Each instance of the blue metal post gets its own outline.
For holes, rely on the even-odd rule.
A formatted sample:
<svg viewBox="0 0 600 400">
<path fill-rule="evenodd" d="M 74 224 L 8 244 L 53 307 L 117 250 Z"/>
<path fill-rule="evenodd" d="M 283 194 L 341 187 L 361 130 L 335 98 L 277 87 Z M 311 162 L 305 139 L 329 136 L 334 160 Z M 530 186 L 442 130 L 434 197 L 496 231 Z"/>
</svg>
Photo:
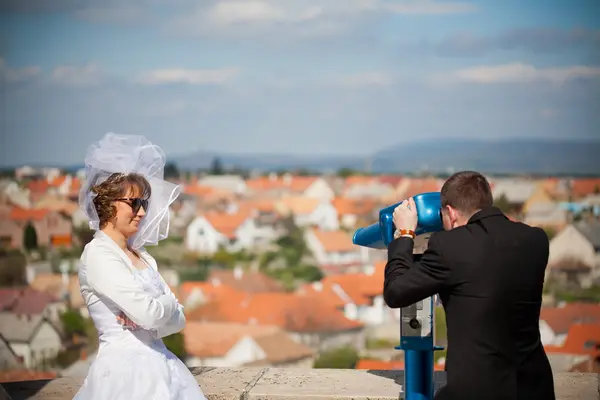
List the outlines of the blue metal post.
<svg viewBox="0 0 600 400">
<path fill-rule="evenodd" d="M 404 400 L 433 400 L 434 394 L 434 350 L 440 350 L 435 345 L 435 307 L 434 296 L 400 310 L 400 345 L 395 348 L 405 352 L 404 391 Z M 353 243 L 357 245 L 377 249 L 385 249 L 393 239 L 393 233 L 395 229 L 393 222 L 393 211 L 398 204 L 394 204 L 379 211 L 379 221 L 367 227 L 359 228 L 354 234 Z M 418 223 L 416 234 L 421 235 L 442 230 L 440 195 L 439 191 L 414 195 L 418 216 Z"/>
<path fill-rule="evenodd" d="M 428 400 L 433 399 L 433 351 L 405 350 L 405 387 L 406 394 L 405 398 L 408 400 Z"/>
<path fill-rule="evenodd" d="M 432 400 L 434 395 L 434 350 L 436 350 L 434 342 L 435 316 L 435 305 L 433 296 L 414 305 L 401 309 L 400 337 L 400 345 L 395 348 L 404 351 L 405 356 L 404 397 L 407 400 Z"/>
</svg>

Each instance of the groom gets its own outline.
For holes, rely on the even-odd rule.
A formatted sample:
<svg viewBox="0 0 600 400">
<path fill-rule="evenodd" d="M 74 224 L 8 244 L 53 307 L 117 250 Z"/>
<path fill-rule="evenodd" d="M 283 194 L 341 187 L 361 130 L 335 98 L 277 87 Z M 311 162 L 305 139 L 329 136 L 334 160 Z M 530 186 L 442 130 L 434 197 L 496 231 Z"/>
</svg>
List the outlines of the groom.
<svg viewBox="0 0 600 400">
<path fill-rule="evenodd" d="M 402 308 L 439 293 L 446 313 L 448 342 L 447 367 L 447 384 L 435 396 L 436 400 L 555 400 L 552 371 L 540 339 L 539 320 L 545 271 L 549 253 L 548 237 L 543 230 L 509 220 L 501 211 L 494 207 L 490 186 L 484 176 L 476 172 L 458 172 L 447 180 L 441 190 L 442 219 L 445 230 L 430 236 L 428 248 L 418 263 L 413 261 L 414 232 L 417 225 L 417 210 L 412 198 L 399 205 L 394 212 L 395 238 L 388 246 L 388 262 L 385 269 L 384 299 L 391 308 Z"/>
</svg>

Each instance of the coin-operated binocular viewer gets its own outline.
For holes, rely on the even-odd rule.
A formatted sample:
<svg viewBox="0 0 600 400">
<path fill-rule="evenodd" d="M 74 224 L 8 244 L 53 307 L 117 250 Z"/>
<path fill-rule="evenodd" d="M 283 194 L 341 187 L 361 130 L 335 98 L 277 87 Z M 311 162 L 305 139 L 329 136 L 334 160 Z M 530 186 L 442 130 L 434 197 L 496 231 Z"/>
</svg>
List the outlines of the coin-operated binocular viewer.
<svg viewBox="0 0 600 400">
<path fill-rule="evenodd" d="M 395 348 L 405 352 L 404 391 L 406 400 L 433 400 L 434 394 L 434 361 L 433 352 L 442 348 L 435 347 L 435 301 L 433 296 L 400 309 L 400 345 Z M 415 248 L 419 248 L 421 243 L 428 238 L 431 233 L 439 231 L 443 229 L 441 214 L 440 192 L 429 192 L 414 196 L 418 217 Z M 357 245 L 377 249 L 386 249 L 394 237 L 393 211 L 401 203 L 397 203 L 379 211 L 379 221 L 367 227 L 360 228 L 354 233 L 353 243 Z M 414 254 L 415 260 L 419 260 L 423 254 Z"/>
</svg>

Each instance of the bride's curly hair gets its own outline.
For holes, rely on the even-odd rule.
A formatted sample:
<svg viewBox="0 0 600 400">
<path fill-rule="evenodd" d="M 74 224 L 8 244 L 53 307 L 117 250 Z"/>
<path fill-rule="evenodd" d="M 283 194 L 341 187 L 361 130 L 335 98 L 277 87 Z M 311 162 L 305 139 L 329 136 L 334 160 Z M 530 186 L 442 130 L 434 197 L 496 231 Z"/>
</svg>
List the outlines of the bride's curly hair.
<svg viewBox="0 0 600 400">
<path fill-rule="evenodd" d="M 139 174 L 133 173 L 126 174 L 120 173 L 113 173 L 104 181 L 91 187 L 90 191 L 96 194 L 93 200 L 94 207 L 98 215 L 100 229 L 104 228 L 108 222 L 114 219 L 116 215 L 116 208 L 113 203 L 118 199 L 126 197 L 137 197 L 145 199 L 149 199 L 151 195 L 151 187 L 146 178 Z"/>
</svg>

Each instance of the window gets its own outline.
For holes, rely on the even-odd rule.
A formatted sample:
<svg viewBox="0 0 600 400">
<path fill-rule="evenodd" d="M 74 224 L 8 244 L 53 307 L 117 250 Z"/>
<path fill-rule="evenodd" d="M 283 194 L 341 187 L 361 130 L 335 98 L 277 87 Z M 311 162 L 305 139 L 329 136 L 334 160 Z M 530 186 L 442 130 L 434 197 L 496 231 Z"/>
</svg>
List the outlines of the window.
<svg viewBox="0 0 600 400">
<path fill-rule="evenodd" d="M 587 349 L 600 349 L 600 343 L 595 341 L 596 340 L 589 340 L 584 343 L 584 348 Z"/>
<path fill-rule="evenodd" d="M 54 228 L 58 225 L 58 221 L 57 216 L 53 215 L 52 215 L 48 217 L 48 227 L 50 228 Z"/>
<path fill-rule="evenodd" d="M 198 231 L 198 235 L 203 236 L 204 236 L 205 232 L 204 228 L 200 228 Z"/>
</svg>

